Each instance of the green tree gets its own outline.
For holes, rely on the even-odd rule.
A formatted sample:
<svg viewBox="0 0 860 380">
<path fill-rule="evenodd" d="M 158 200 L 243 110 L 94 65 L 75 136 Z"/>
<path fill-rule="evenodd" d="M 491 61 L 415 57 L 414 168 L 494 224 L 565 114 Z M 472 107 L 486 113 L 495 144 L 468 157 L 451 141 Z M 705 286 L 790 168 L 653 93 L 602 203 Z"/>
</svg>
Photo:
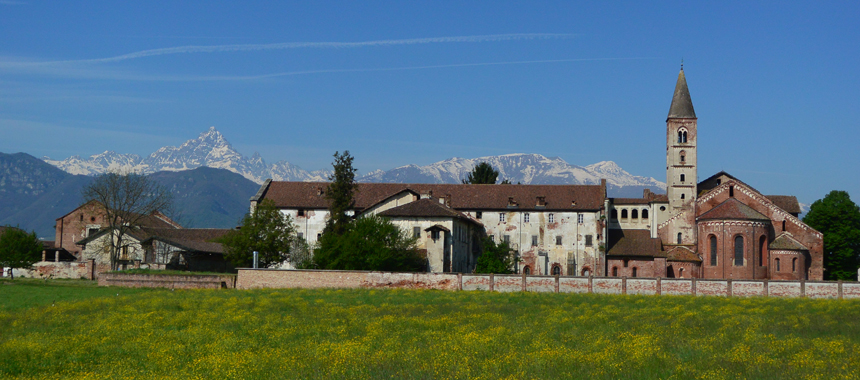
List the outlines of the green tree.
<svg viewBox="0 0 860 380">
<path fill-rule="evenodd" d="M 461 180 L 463 184 L 495 184 L 498 178 L 499 171 L 494 168 L 487 162 L 481 162 L 473 168 L 472 172 L 468 173 L 465 179 Z M 509 180 L 505 180 L 500 183 L 503 184 L 510 184 Z"/>
<path fill-rule="evenodd" d="M 35 263 L 41 260 L 41 254 L 43 246 L 36 236 L 35 232 L 28 233 L 18 228 L 8 228 L 0 236 L 0 268 L 4 267 L 17 268 L 30 268 Z"/>
<path fill-rule="evenodd" d="M 341 154 L 337 151 L 334 155 L 335 160 L 332 165 L 334 170 L 331 176 L 329 177 L 330 183 L 325 194 L 326 198 L 330 200 L 329 215 L 329 219 L 326 224 L 325 233 L 333 233 L 337 235 L 342 235 L 346 230 L 352 218 L 346 213 L 354 207 L 354 194 L 357 190 L 357 184 L 355 180 L 356 169 L 353 168 L 353 158 L 347 150 Z"/>
<path fill-rule="evenodd" d="M 513 273 L 512 269 L 515 261 L 514 253 L 507 242 L 496 243 L 488 237 L 484 237 L 482 246 L 483 250 L 477 261 L 475 272 L 480 273 L 508 274 Z"/>
<path fill-rule="evenodd" d="M 217 240 L 224 246 L 225 258 L 230 261 L 237 267 L 253 267 L 253 252 L 257 251 L 260 266 L 264 268 L 279 264 L 290 259 L 290 252 L 296 243 L 295 233 L 296 229 L 289 216 L 284 214 L 276 207 L 272 201 L 267 199 L 258 204 L 252 213 L 246 214 L 241 223 L 241 227 L 237 230 L 232 231 Z"/>
<path fill-rule="evenodd" d="M 343 234 L 339 235 L 331 233 L 323 234 L 314 253 L 313 260 L 316 266 L 321 269 L 358 270 L 401 271 L 413 272 L 426 270 L 426 260 L 416 247 L 416 239 L 409 236 L 386 218 L 374 215 L 359 218 L 348 224 Z"/>
<path fill-rule="evenodd" d="M 814 202 L 811 206 L 809 212 L 803 217 L 803 222 L 824 234 L 824 258 L 825 278 L 829 280 L 856 280 L 858 266 L 860 266 L 860 222 L 860 209 L 850 198 L 847 192 L 834 190 L 823 198 Z"/>
</svg>

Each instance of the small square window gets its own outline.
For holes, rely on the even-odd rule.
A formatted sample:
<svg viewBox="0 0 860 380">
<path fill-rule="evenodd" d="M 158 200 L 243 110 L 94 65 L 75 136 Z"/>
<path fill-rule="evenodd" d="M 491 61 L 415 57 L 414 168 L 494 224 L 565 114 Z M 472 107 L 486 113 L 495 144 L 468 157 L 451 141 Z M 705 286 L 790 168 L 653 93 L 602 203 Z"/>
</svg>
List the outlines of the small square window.
<svg viewBox="0 0 860 380">
<path fill-rule="evenodd" d="M 592 236 L 593 235 L 585 235 L 585 246 L 590 247 L 593 245 Z"/>
<path fill-rule="evenodd" d="M 538 244 L 538 236 L 536 235 L 532 235 L 532 240 L 531 245 L 533 246 L 537 246 Z"/>
<path fill-rule="evenodd" d="M 505 213 L 500 213 L 499 216 L 499 221 L 502 223 L 506 222 L 505 221 Z"/>
<path fill-rule="evenodd" d="M 554 214 L 550 213 L 549 215 L 548 213 L 548 222 L 550 223 L 554 223 Z"/>
<path fill-rule="evenodd" d="M 297 213 L 298 216 L 300 217 L 304 217 L 305 215 L 305 210 L 303 209 L 299 209 Z"/>
<path fill-rule="evenodd" d="M 579 214 L 578 217 L 578 223 L 584 223 L 584 216 L 583 214 Z"/>
<path fill-rule="evenodd" d="M 504 243 L 509 244 L 510 244 L 510 235 L 504 235 L 503 238 Z"/>
<path fill-rule="evenodd" d="M 416 238 L 420 238 L 421 234 L 421 228 L 419 227 L 413 227 L 413 237 Z"/>
<path fill-rule="evenodd" d="M 431 231 L 431 237 L 434 241 L 439 239 L 440 235 L 439 232 L 440 231 L 435 229 Z"/>
<path fill-rule="evenodd" d="M 304 234 L 300 232 L 298 234 L 297 232 L 297 237 L 299 240 L 303 240 L 304 238 Z"/>
<path fill-rule="evenodd" d="M 562 236 L 556 236 L 556 245 L 562 245 Z"/>
<path fill-rule="evenodd" d="M 530 217 L 529 213 L 524 213 L 523 215 L 523 219 L 524 223 L 529 223 L 530 219 Z"/>
<path fill-rule="evenodd" d="M 477 213 L 475 214 L 477 219 L 482 219 L 482 213 L 481 211 L 477 211 L 479 212 L 475 212 Z"/>
</svg>

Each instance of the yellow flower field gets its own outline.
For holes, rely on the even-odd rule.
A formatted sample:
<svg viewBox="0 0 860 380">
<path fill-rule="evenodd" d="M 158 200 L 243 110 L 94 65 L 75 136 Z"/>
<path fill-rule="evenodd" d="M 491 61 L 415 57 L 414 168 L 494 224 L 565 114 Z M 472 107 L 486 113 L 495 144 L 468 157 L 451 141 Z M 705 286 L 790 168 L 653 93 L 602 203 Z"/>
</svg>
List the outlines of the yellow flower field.
<svg viewBox="0 0 860 380">
<path fill-rule="evenodd" d="M 860 379 L 860 302 L 829 300 L 648 296 L 623 296 L 387 290 L 264 290 L 156 291 L 115 296 L 104 296 L 0 312 L 0 378 L 24 379 L 93 378 L 153 379 L 169 377 L 194 379 L 320 378 L 530 379 L 534 378 L 729 379 L 741 378 Z"/>
</svg>

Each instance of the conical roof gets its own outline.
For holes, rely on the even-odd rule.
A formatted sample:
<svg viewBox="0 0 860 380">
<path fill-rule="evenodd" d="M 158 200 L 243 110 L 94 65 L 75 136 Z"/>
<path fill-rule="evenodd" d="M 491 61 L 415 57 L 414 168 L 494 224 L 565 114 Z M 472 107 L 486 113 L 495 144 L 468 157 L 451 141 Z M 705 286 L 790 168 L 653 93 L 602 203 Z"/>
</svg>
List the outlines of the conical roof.
<svg viewBox="0 0 860 380">
<path fill-rule="evenodd" d="M 667 118 L 696 118 L 695 112 L 693 106 L 686 81 L 683 68 L 680 71 L 676 85 L 669 113 Z"/>
</svg>

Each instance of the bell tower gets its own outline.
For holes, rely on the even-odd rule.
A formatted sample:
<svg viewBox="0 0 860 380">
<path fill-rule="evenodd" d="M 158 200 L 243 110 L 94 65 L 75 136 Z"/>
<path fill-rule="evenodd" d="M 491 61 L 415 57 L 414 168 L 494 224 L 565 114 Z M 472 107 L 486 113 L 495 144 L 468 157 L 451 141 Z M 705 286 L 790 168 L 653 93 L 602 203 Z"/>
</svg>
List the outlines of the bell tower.
<svg viewBox="0 0 860 380">
<path fill-rule="evenodd" d="M 684 213 L 684 217 L 676 218 L 669 230 L 669 244 L 696 244 L 695 209 L 695 200 L 697 196 L 697 119 L 690 96 L 682 64 L 677 81 L 666 123 L 667 151 L 667 193 L 671 216 Z"/>
</svg>

